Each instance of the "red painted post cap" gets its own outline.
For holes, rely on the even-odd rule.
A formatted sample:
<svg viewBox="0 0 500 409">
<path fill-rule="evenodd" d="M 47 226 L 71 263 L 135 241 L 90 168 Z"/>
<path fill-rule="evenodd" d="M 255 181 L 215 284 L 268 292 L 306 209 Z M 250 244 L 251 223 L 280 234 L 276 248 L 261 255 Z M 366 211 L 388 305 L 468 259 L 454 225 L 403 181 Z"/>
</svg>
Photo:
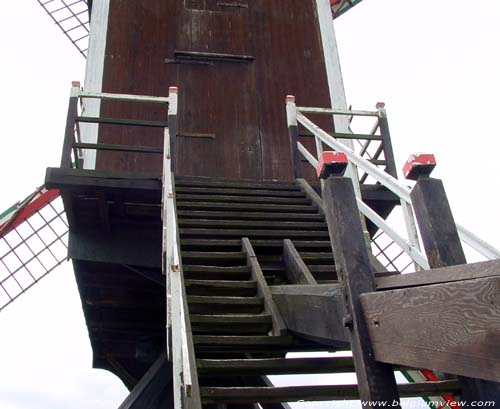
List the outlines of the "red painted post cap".
<svg viewBox="0 0 500 409">
<path fill-rule="evenodd" d="M 71 85 L 73 86 L 71 87 L 80 87 L 80 85 L 81 85 L 79 81 L 72 81 Z"/>
<path fill-rule="evenodd" d="M 405 179 L 416 180 L 420 177 L 426 177 L 430 175 L 436 165 L 436 160 L 434 154 L 429 154 L 419 153 L 410 155 L 408 159 L 403 167 L 403 172 Z"/>
<path fill-rule="evenodd" d="M 178 87 L 174 86 L 170 86 L 172 87 L 169 87 L 169 92 L 178 92 Z"/>
<path fill-rule="evenodd" d="M 377 102 L 375 106 L 376 106 L 377 109 L 385 108 L 385 103 L 383 102 Z"/>
<path fill-rule="evenodd" d="M 291 95 L 287 95 L 286 98 L 286 102 L 295 102 L 295 96 Z"/>
<path fill-rule="evenodd" d="M 317 168 L 317 176 L 321 179 L 325 179 L 330 176 L 333 175 L 339 176 L 343 174 L 347 168 L 348 160 L 347 156 L 343 152 L 328 151 L 323 152 L 318 161 Z"/>
</svg>

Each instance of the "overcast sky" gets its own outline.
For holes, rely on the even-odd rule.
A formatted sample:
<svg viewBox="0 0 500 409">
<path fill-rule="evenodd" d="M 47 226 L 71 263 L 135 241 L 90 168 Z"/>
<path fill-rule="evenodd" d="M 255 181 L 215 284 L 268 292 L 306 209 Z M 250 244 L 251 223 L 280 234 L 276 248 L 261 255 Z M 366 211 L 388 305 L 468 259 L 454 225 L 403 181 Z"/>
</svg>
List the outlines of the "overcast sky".
<svg viewBox="0 0 500 409">
<path fill-rule="evenodd" d="M 359 109 L 372 109 L 378 100 L 386 103 L 398 169 L 411 152 L 430 152 L 436 155 L 439 164 L 434 175 L 443 179 L 456 220 L 499 248 L 498 223 L 500 130 L 498 125 L 500 89 L 500 3 L 496 0 L 420 0 L 366 0 L 338 20 L 336 27 L 346 87 L 348 103 Z M 34 0 L 19 0 L 3 4 L 0 20 L 1 82 L 0 113 L 0 172 L 2 184 L 0 212 L 43 183 L 45 167 L 59 165 L 69 89 L 72 80 L 83 80 L 84 60 Z M 23 297 L 0 314 L 0 409 L 114 408 L 122 401 L 126 393 L 122 383 L 110 373 L 91 369 L 91 352 L 79 300 L 70 265 L 66 264 Z"/>
</svg>

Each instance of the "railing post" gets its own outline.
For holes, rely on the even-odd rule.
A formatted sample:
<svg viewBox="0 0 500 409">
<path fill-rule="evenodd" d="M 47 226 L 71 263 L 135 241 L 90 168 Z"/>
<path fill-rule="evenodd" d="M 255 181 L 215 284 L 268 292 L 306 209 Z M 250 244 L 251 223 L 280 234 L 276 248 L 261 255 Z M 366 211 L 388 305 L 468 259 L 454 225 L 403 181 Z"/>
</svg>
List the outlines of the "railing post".
<svg viewBox="0 0 500 409">
<path fill-rule="evenodd" d="M 80 82 L 72 82 L 72 84 L 69 101 L 63 146 L 62 150 L 61 163 L 61 168 L 65 168 L 67 169 L 71 168 L 72 163 L 71 158 L 71 153 L 73 149 L 74 136 L 75 130 L 75 121 L 78 114 L 78 100 L 80 89 Z M 78 161 L 77 156 L 74 160 Z"/>
<path fill-rule="evenodd" d="M 178 98 L 178 87 L 173 86 L 169 88 L 169 97 L 168 120 L 168 124 L 170 136 L 170 151 L 172 159 L 171 160 L 171 172 L 175 172 L 176 157 L 175 152 L 177 132 L 177 120 Z"/>
<path fill-rule="evenodd" d="M 301 157 L 297 145 L 299 137 L 298 132 L 297 115 L 297 111 L 295 101 L 295 97 L 291 95 L 286 95 L 286 106 L 287 122 L 291 154 L 293 170 L 293 175 L 294 179 L 302 178 L 302 170 Z"/>
<path fill-rule="evenodd" d="M 391 138 L 389 128 L 386 110 L 385 109 L 385 103 L 381 102 L 377 102 L 376 106 L 378 113 L 378 118 L 380 131 L 382 139 L 383 147 L 384 154 L 386 163 L 386 172 L 397 179 L 397 172 Z"/>
<path fill-rule="evenodd" d="M 411 193 L 412 200 L 423 243 L 431 268 L 452 266 L 466 263 L 466 259 L 443 185 L 441 180 L 428 177 L 420 177 Z M 500 387 L 499 383 L 463 377 L 458 377 L 462 387 L 463 399 L 469 402 L 474 401 L 485 401 L 489 400 L 500 401 Z"/>
<path fill-rule="evenodd" d="M 360 301 L 360 294 L 376 291 L 374 278 L 360 220 L 352 181 L 348 178 L 336 176 L 328 176 L 323 191 L 323 200 L 330 238 L 339 282 L 341 286 L 345 302 L 345 312 L 344 325 L 349 331 L 351 345 L 361 401 L 369 407 L 383 405 L 400 408 L 398 391 L 392 366 L 375 360 L 369 336 Z"/>
</svg>

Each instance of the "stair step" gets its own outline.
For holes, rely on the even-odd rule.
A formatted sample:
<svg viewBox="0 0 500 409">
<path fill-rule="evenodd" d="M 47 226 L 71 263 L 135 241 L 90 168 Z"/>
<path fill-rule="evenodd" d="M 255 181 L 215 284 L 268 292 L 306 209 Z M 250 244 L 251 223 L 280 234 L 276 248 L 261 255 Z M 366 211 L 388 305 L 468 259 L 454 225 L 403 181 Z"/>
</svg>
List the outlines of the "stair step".
<svg viewBox="0 0 500 409">
<path fill-rule="evenodd" d="M 262 182 L 246 180 L 226 180 L 210 178 L 201 178 L 190 177 L 188 178 L 176 177 L 176 187 L 202 187 L 206 189 L 215 188 L 224 188 L 247 189 L 262 189 L 271 190 L 300 191 L 300 188 L 295 184 L 288 182 L 276 181 Z"/>
<path fill-rule="evenodd" d="M 218 334 L 264 334 L 270 331 L 272 327 L 272 320 L 271 316 L 266 314 L 250 315 L 229 315 L 227 314 L 221 315 L 191 314 L 190 318 L 193 332 L 196 333 L 206 333 L 211 335 Z"/>
<path fill-rule="evenodd" d="M 285 197 L 304 197 L 304 193 L 302 191 L 290 190 L 255 189 L 251 189 L 223 188 L 216 188 L 196 187 L 178 186 L 176 189 L 176 193 L 189 194 L 196 194 L 203 195 L 207 194 L 216 195 L 229 195 L 252 196 L 262 196 Z"/>
<path fill-rule="evenodd" d="M 209 252 L 201 251 L 182 251 L 182 259 L 185 264 L 185 259 L 200 260 L 198 259 L 207 260 L 246 260 L 246 253 L 240 251 L 238 252 L 219 252 L 213 251 Z"/>
<path fill-rule="evenodd" d="M 337 278 L 337 274 L 335 265 L 308 265 L 308 268 L 316 280 L 336 280 Z"/>
<path fill-rule="evenodd" d="M 200 394 L 203 403 L 262 403 L 285 402 L 310 401 L 351 400 L 359 399 L 358 385 L 314 385 L 309 386 L 267 387 L 204 387 L 200 388 Z M 438 396 L 456 393 L 459 389 L 458 381 L 438 381 L 432 382 L 413 383 L 398 385 L 399 392 L 401 397 L 425 396 Z"/>
<path fill-rule="evenodd" d="M 279 204 L 284 203 L 289 204 L 306 205 L 310 205 L 311 201 L 304 197 L 281 197 L 259 196 L 246 196 L 224 195 L 219 195 L 207 194 L 203 195 L 195 194 L 176 194 L 176 201 L 191 202 L 198 202 L 207 203 L 211 202 L 224 203 L 254 203 Z"/>
<path fill-rule="evenodd" d="M 274 221 L 234 220 L 225 220 L 195 219 L 179 219 L 179 227 L 199 227 L 222 228 L 263 228 L 296 229 L 303 228 L 309 230 L 327 230 L 327 226 L 325 222 L 320 222 L 308 221 L 304 222 L 292 221 Z"/>
<path fill-rule="evenodd" d="M 325 350 L 324 346 L 309 341 L 296 339 L 292 336 L 257 336 L 253 335 L 241 336 L 227 336 L 205 335 L 194 335 L 193 340 L 196 352 L 215 352 L 220 353 L 225 352 L 261 352 L 265 353 L 270 352 L 314 351 Z"/>
<path fill-rule="evenodd" d="M 190 313 L 207 314 L 236 314 L 240 313 L 245 314 L 257 314 L 262 312 L 264 302 L 263 298 L 257 297 L 242 297 L 208 296 L 194 296 L 188 295 L 187 300 Z"/>
<path fill-rule="evenodd" d="M 241 248 L 241 239 L 214 239 L 192 238 L 181 238 L 181 246 L 186 247 L 216 248 L 220 247 L 225 249 L 234 247 Z M 330 241 L 325 239 L 324 241 L 318 241 L 292 240 L 297 249 L 327 249 L 331 247 Z M 278 238 L 276 239 L 265 240 L 253 239 L 251 241 L 254 249 L 259 248 L 265 249 L 272 248 L 282 248 L 284 242 Z"/>
<path fill-rule="evenodd" d="M 248 296 L 256 295 L 257 285 L 255 281 L 238 281 L 216 280 L 198 280 L 186 279 L 185 281 L 186 291 L 188 295 L 205 295 Z"/>
<path fill-rule="evenodd" d="M 307 264 L 316 264 L 324 262 L 329 262 L 333 263 L 334 261 L 333 253 L 331 252 L 299 252 L 300 255 L 303 261 Z"/>
<path fill-rule="evenodd" d="M 214 236 L 222 238 L 223 237 L 233 237 L 264 238 L 272 237 L 287 238 L 301 238 L 308 237 L 316 239 L 322 237 L 329 237 L 327 231 L 316 231 L 294 230 L 258 230 L 236 229 L 202 229 L 180 228 L 179 231 L 181 236 Z"/>
<path fill-rule="evenodd" d="M 317 213 L 316 208 L 311 205 L 298 205 L 254 203 L 222 203 L 216 202 L 212 203 L 198 202 L 193 202 L 177 200 L 177 208 L 180 210 L 198 210 L 202 209 L 211 210 L 219 210 L 224 209 L 228 211 L 234 210 L 265 211 L 271 212 L 273 211 L 278 213 L 293 212 Z"/>
<path fill-rule="evenodd" d="M 278 221 L 279 220 L 288 221 L 292 220 L 297 221 L 313 221 L 324 222 L 324 217 L 317 213 L 297 213 L 289 212 L 285 213 L 275 212 L 236 212 L 214 211 L 206 210 L 208 211 L 196 210 L 197 211 L 183 210 L 179 209 L 177 213 L 180 221 L 190 218 L 224 220 L 253 220 L 257 221 L 266 220 Z"/>
<path fill-rule="evenodd" d="M 195 265 L 183 265 L 183 271 L 185 279 L 218 280 L 248 280 L 251 270 L 250 266 L 217 266 Z"/>
<path fill-rule="evenodd" d="M 255 359 L 201 359 L 197 360 L 198 372 L 201 375 L 221 376 L 248 375 L 280 375 L 303 374 L 338 373 L 350 372 L 354 372 L 354 366 L 352 358 L 336 357 L 325 357 L 323 358 L 295 358 L 291 359 L 279 358 Z"/>
</svg>

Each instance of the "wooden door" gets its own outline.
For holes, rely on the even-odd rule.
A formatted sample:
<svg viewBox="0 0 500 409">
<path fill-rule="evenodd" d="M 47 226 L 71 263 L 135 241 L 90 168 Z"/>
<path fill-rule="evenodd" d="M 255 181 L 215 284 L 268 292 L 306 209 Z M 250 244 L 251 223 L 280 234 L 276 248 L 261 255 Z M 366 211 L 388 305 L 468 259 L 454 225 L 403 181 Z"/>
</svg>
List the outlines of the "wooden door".
<svg viewBox="0 0 500 409">
<path fill-rule="evenodd" d="M 177 65 L 180 91 L 177 160 L 176 174 L 183 175 L 211 176 L 230 178 L 262 179 L 262 161 L 258 114 L 250 11 L 247 0 L 177 0 L 177 30 L 174 54 L 168 63 Z"/>
</svg>

